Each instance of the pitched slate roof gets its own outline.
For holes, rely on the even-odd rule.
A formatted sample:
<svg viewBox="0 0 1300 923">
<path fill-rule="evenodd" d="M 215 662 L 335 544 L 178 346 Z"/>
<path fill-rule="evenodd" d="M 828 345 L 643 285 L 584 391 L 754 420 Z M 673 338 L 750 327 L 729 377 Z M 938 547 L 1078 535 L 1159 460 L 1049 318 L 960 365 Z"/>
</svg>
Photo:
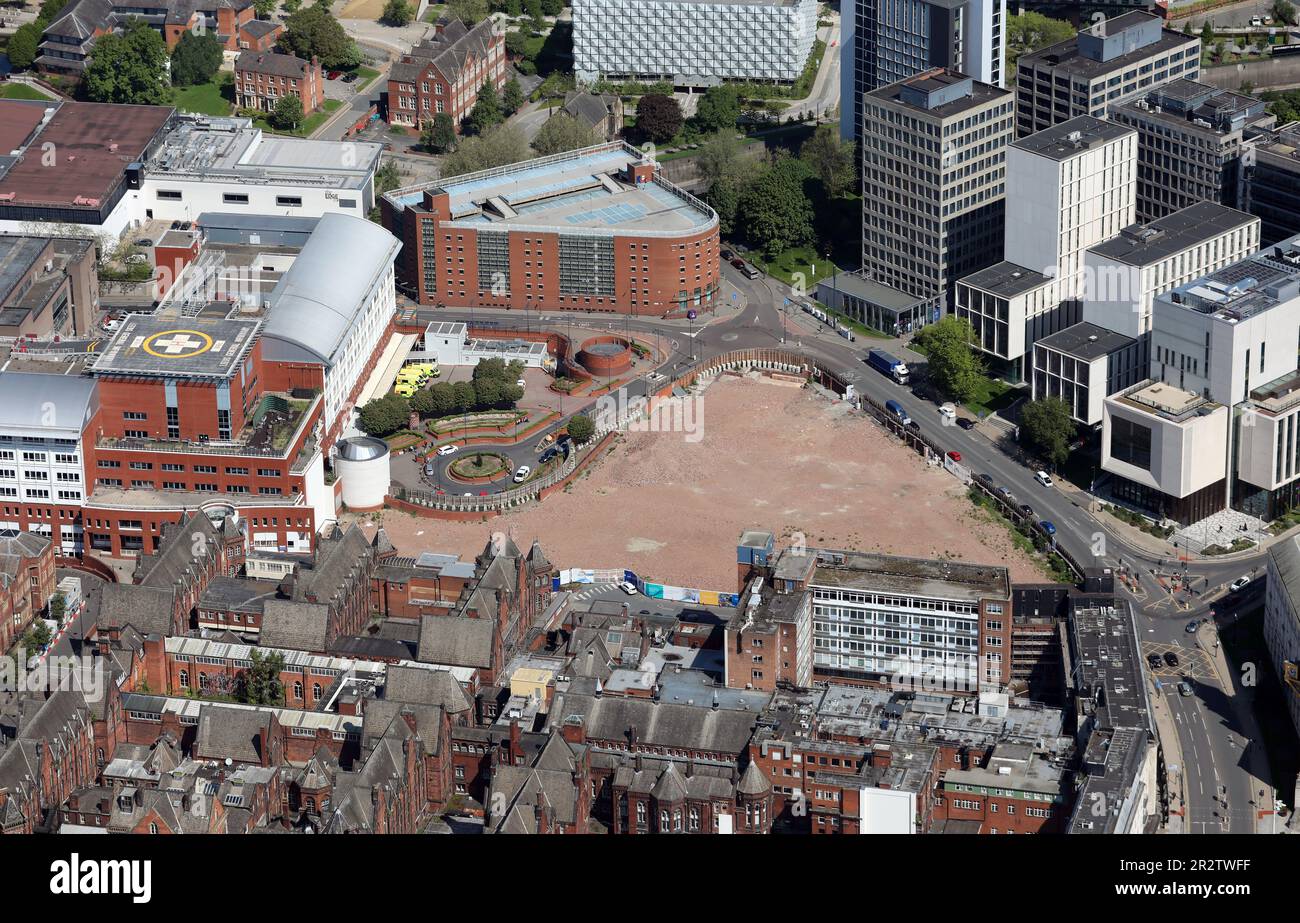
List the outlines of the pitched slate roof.
<svg viewBox="0 0 1300 923">
<path fill-rule="evenodd" d="M 200 708 L 198 728 L 193 750 L 196 758 L 222 760 L 228 758 L 236 762 L 261 764 L 271 717 L 258 709 L 230 708 L 215 704 L 205 704 Z"/>
<path fill-rule="evenodd" d="M 411 666 L 389 665 L 386 670 L 386 678 L 384 688 L 384 699 L 396 702 L 441 706 L 454 715 L 468 710 L 472 707 L 469 699 L 461 685 L 450 672 L 443 670 L 434 670 Z"/>
<path fill-rule="evenodd" d="M 444 24 L 442 34 L 415 45 L 403 59 L 392 66 L 389 79 L 397 82 L 412 83 L 418 80 L 431 63 L 445 79 L 452 82 L 457 80 L 471 53 L 478 60 L 486 59 L 494 31 L 493 22 L 488 18 L 469 30 L 460 20 L 456 19 Z"/>
<path fill-rule="evenodd" d="M 150 634 L 168 636 L 172 634 L 172 621 L 175 604 L 175 595 L 171 588 L 166 588 L 113 583 L 104 585 L 100 597 L 100 605 L 96 620 L 97 626 L 101 628 L 132 626 L 143 635 Z"/>
<path fill-rule="evenodd" d="M 651 746 L 739 755 L 747 746 L 756 723 L 756 714 L 746 711 L 685 705 L 625 697 L 577 695 L 570 692 L 558 695 L 550 711 L 550 720 L 559 724 L 574 714 L 582 717 L 587 738 L 597 740 L 627 740 L 631 729 L 635 727 L 638 743 Z"/>
<path fill-rule="evenodd" d="M 235 64 L 236 72 L 243 71 L 289 78 L 304 78 L 311 70 L 311 63 L 294 55 L 271 52 L 264 52 L 245 50 L 237 58 Z"/>
<path fill-rule="evenodd" d="M 758 796 L 767 794 L 772 788 L 770 781 L 761 771 L 756 762 L 751 761 L 745 771 L 737 785 L 737 793 Z"/>
<path fill-rule="evenodd" d="M 495 624 L 487 619 L 452 616 L 425 616 L 421 621 L 421 627 L 417 658 L 421 662 L 488 669 L 493 666 Z"/>
<path fill-rule="evenodd" d="M 313 652 L 325 652 L 328 642 L 329 607 L 324 604 L 274 598 L 269 598 L 264 602 L 259 642 L 262 646 Z"/>
</svg>

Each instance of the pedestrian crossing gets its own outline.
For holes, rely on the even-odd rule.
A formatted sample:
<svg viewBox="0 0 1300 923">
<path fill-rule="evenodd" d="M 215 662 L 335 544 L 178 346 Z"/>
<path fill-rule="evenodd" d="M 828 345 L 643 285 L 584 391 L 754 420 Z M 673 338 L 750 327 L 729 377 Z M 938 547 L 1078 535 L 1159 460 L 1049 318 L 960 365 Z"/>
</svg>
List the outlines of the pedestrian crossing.
<svg viewBox="0 0 1300 923">
<path fill-rule="evenodd" d="M 614 582 L 587 585 L 584 589 L 573 592 L 573 599 L 580 601 L 587 600 L 605 593 L 617 586 Z"/>
</svg>

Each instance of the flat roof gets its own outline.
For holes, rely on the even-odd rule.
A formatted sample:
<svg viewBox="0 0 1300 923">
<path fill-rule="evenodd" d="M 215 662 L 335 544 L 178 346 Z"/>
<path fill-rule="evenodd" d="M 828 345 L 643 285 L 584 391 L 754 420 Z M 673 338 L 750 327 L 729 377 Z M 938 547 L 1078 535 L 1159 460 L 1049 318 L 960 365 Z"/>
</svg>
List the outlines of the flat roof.
<svg viewBox="0 0 1300 923">
<path fill-rule="evenodd" d="M 1143 60 L 1166 53 L 1181 46 L 1194 46 L 1198 54 L 1200 45 L 1199 35 L 1188 36 L 1166 28 L 1162 32 L 1159 40 L 1107 61 L 1092 60 L 1079 52 L 1077 36 L 1060 43 L 1020 57 L 1018 61 L 1018 69 L 1040 64 L 1070 74 L 1090 79 L 1119 70 L 1123 70 Z"/>
<path fill-rule="evenodd" d="M 620 177 L 630 165 L 644 162 L 644 153 L 621 142 L 613 142 L 395 191 L 387 196 L 399 208 L 419 206 L 427 189 L 448 194 L 453 225 L 483 229 L 496 227 L 503 230 L 538 228 L 561 233 L 568 231 L 618 231 L 642 234 L 681 234 L 709 227 L 717 222 L 717 214 L 700 200 L 656 176 L 656 181 L 633 185 Z"/>
<path fill-rule="evenodd" d="M 1222 323 L 1233 324 L 1257 315 L 1300 296 L 1300 235 L 1296 235 L 1158 296 L 1160 303 L 1176 305 L 1185 310 L 1209 316 Z"/>
<path fill-rule="evenodd" d="M 1086 115 L 1082 115 L 1040 131 L 1014 142 L 1012 147 L 1057 161 L 1063 161 L 1082 154 L 1128 135 L 1137 135 L 1137 130 Z"/>
<path fill-rule="evenodd" d="M 376 167 L 383 147 L 375 142 L 319 140 L 270 135 L 258 128 L 247 118 L 182 116 L 146 165 L 145 175 L 158 181 L 170 177 L 191 181 L 233 181 L 257 183 L 276 183 L 350 189 L 364 187 Z"/>
<path fill-rule="evenodd" d="M 47 106 L 54 106 L 55 100 L 45 102 L 38 100 L 4 100 L 5 105 L 0 105 L 0 152 L 6 153 L 19 149 L 25 144 L 44 117 Z"/>
<path fill-rule="evenodd" d="M 1113 399 L 1135 409 L 1180 423 L 1194 415 L 1206 415 L 1222 406 L 1199 394 L 1181 389 L 1158 380 L 1146 379 L 1128 390 L 1115 395 Z"/>
<path fill-rule="evenodd" d="M 122 327 L 93 365 L 91 371 L 100 375 L 135 375 L 148 377 L 229 379 L 255 340 L 261 326 L 261 320 L 223 317 L 217 318 L 152 315 L 128 315 Z"/>
<path fill-rule="evenodd" d="M 1044 274 L 1008 261 L 1003 261 L 959 279 L 960 283 L 1001 297 L 1012 298 L 1045 285 L 1052 280 Z"/>
<path fill-rule="evenodd" d="M 926 114 L 941 119 L 951 118 L 1004 97 L 1012 97 L 1012 91 L 979 81 L 953 71 L 937 73 L 930 70 L 869 92 L 868 97 L 902 106 L 913 112 Z M 930 93 L 938 91 L 970 79 L 970 93 L 931 108 L 917 106 L 905 98 L 905 88 L 911 88 Z"/>
<path fill-rule="evenodd" d="M 907 294 L 877 281 L 865 278 L 857 273 L 838 274 L 834 279 L 823 279 L 818 282 L 819 288 L 824 288 L 835 293 L 843 293 L 863 300 L 870 304 L 897 311 L 907 309 L 928 300 Z"/>
<path fill-rule="evenodd" d="M 1121 334 L 1088 322 L 1082 322 L 1037 340 L 1035 344 L 1086 361 L 1091 361 L 1132 345 L 1136 340 Z"/>
<path fill-rule="evenodd" d="M 176 110 L 169 107 L 63 101 L 42 129 L 38 130 L 22 154 L 0 178 L 0 205 L 20 205 L 98 208 L 102 200 L 107 199 L 123 180 L 127 165 L 142 160 Z M 0 100 L 0 124 L 4 124 L 6 110 L 22 101 Z M 52 169 L 45 161 L 46 144 L 57 159 L 57 169 Z M 24 125 L 30 116 L 25 112 L 7 117 Z"/>
<path fill-rule="evenodd" d="M 1125 265 L 1136 266 L 1152 265 L 1209 240 L 1259 220 L 1253 215 L 1210 201 L 1202 201 L 1144 225 L 1134 225 L 1125 229 L 1117 236 L 1089 248 L 1091 252 Z"/>
<path fill-rule="evenodd" d="M 1010 598 L 1009 571 L 1003 566 L 972 564 L 953 561 L 905 557 L 868 552 L 844 551 L 817 551 L 818 562 L 808 586 L 835 587 L 973 601 L 983 598 Z"/>
</svg>

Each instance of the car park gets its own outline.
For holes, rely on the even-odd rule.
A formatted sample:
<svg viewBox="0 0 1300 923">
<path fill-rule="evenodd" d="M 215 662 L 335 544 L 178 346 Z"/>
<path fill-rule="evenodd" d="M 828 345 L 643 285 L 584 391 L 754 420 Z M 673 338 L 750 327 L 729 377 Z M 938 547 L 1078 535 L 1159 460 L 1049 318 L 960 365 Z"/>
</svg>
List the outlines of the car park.
<svg viewBox="0 0 1300 923">
<path fill-rule="evenodd" d="M 436 452 L 440 456 L 445 456 L 453 454 L 458 451 L 458 446 L 454 444 L 449 444 L 442 446 Z"/>
<path fill-rule="evenodd" d="M 1179 659 L 1175 653 L 1171 651 L 1164 653 L 1163 658 L 1164 663 L 1171 668 L 1175 668 L 1179 666 Z"/>
<path fill-rule="evenodd" d="M 527 479 L 531 472 L 530 466 L 522 465 L 515 472 L 513 480 L 517 483 L 521 483 Z"/>
<path fill-rule="evenodd" d="M 1053 483 L 1049 474 L 1045 471 L 1040 470 L 1035 473 L 1035 480 L 1042 485 L 1046 487 L 1052 487 Z"/>
</svg>

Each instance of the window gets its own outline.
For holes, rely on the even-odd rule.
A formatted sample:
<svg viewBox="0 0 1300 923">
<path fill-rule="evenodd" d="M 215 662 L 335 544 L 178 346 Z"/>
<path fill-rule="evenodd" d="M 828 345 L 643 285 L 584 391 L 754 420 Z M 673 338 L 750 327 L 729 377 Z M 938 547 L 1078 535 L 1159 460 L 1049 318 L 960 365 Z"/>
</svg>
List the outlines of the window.
<svg viewBox="0 0 1300 923">
<path fill-rule="evenodd" d="M 226 204 L 249 204 L 249 194 L 238 193 L 223 193 L 223 202 Z"/>
<path fill-rule="evenodd" d="M 183 197 L 181 190 L 168 190 L 160 189 L 155 191 L 157 199 L 162 200 L 180 201 Z"/>
<path fill-rule="evenodd" d="M 279 207 L 302 207 L 302 200 L 301 196 L 276 196 L 276 205 Z"/>
</svg>

